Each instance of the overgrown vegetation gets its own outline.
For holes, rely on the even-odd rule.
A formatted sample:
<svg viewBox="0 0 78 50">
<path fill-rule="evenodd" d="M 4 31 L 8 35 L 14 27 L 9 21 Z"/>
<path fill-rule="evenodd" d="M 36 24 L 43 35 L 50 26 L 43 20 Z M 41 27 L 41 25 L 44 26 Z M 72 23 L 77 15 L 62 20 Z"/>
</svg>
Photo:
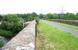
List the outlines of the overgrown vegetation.
<svg viewBox="0 0 78 50">
<path fill-rule="evenodd" d="M 5 45 L 8 41 L 7 39 L 1 36 L 0 37 L 0 48 Z"/>
<path fill-rule="evenodd" d="M 6 15 L 2 18 L 0 28 L 0 36 L 3 36 L 7 38 L 10 38 L 17 34 L 23 27 L 23 19 L 19 17 L 16 16 L 18 15 L 13 15 L 9 14 L 11 15 Z"/>
<path fill-rule="evenodd" d="M 0 41 L 0 47 L 2 47 L 4 45 L 3 41 Z"/>
<path fill-rule="evenodd" d="M 24 22 L 31 21 L 35 19 L 38 25 L 39 21 L 38 23 L 39 19 L 51 20 L 54 19 L 59 19 L 72 20 L 78 20 L 78 12 L 77 14 L 69 13 L 61 14 L 53 13 L 55 14 L 50 13 L 46 14 L 38 14 L 34 12 L 33 13 L 21 14 L 12 14 L 0 15 L 0 36 L 2 36 L 6 38 L 11 38 L 16 35 L 19 31 L 23 29 L 24 25 L 23 24 Z M 43 31 L 46 31 L 44 28 Z M 42 24 L 42 26 L 43 26 L 43 25 Z M 46 28 L 46 27 L 45 26 L 45 28 Z"/>
<path fill-rule="evenodd" d="M 43 21 L 40 21 L 38 27 L 39 33 L 37 34 L 41 34 L 40 33 L 44 36 L 45 36 L 45 39 L 49 42 L 44 45 L 45 46 L 46 48 L 47 46 L 49 50 L 78 50 L 78 43 L 77 45 L 78 41 L 78 37 L 76 37 L 70 33 L 68 32 L 63 31 L 57 28 L 50 25 L 49 25 Z M 43 46 L 43 45 L 40 45 L 42 46 Z M 45 41 L 45 40 L 44 39 L 44 41 Z M 42 41 L 42 43 L 43 43 L 43 42 Z"/>
</svg>

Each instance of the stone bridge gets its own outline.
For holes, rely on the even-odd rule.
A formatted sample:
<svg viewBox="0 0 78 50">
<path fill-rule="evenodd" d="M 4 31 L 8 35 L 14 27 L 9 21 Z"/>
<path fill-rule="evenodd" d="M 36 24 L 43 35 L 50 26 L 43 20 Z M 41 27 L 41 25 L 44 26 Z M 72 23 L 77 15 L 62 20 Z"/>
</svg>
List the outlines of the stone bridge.
<svg viewBox="0 0 78 50">
<path fill-rule="evenodd" d="M 2 46 L 2 50 L 35 50 L 35 31 L 36 33 L 35 28 L 36 24 L 35 20 L 33 21 L 32 21 L 21 31 L 13 38 L 12 37 L 12 41 L 11 39 L 3 48 Z"/>
</svg>

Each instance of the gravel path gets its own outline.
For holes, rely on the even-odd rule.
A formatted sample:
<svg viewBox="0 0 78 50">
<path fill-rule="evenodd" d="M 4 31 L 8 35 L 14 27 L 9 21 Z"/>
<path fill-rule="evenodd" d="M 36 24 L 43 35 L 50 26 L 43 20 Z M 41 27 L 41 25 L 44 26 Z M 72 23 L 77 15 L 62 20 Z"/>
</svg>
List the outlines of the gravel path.
<svg viewBox="0 0 78 50">
<path fill-rule="evenodd" d="M 45 19 L 45 22 L 53 26 L 58 28 L 67 32 L 69 32 L 75 35 L 78 35 L 78 30 L 70 28 L 67 27 L 62 25 L 59 23 L 51 21 L 46 21 Z"/>
</svg>

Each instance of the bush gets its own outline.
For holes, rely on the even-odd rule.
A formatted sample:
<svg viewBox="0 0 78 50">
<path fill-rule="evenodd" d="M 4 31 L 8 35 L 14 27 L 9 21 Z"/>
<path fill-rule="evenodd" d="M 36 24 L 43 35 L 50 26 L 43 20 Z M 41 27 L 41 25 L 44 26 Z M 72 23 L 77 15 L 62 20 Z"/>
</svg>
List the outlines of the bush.
<svg viewBox="0 0 78 50">
<path fill-rule="evenodd" d="M 7 15 L 5 16 L 4 17 L 1 25 L 1 29 L 2 29 L 14 32 L 14 33 L 18 33 L 23 27 L 23 22 L 24 22 L 22 18 L 18 17 L 16 16 L 18 15 Z"/>
<path fill-rule="evenodd" d="M 5 30 L 0 29 L 0 36 L 3 36 L 7 38 L 10 38 L 14 36 L 13 32 Z"/>
<path fill-rule="evenodd" d="M 3 41 L 0 41 L 0 47 L 2 47 L 4 45 Z"/>
<path fill-rule="evenodd" d="M 4 46 L 8 41 L 9 40 L 4 37 L 0 36 L 0 48 Z"/>
</svg>

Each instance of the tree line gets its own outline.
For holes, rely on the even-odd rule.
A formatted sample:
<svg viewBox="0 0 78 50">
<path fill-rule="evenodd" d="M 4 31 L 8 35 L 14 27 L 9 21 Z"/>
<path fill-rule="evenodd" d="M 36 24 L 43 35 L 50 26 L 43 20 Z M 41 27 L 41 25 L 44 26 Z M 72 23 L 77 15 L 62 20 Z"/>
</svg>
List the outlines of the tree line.
<svg viewBox="0 0 78 50">
<path fill-rule="evenodd" d="M 25 20 L 23 21 L 28 21 L 33 20 L 37 18 L 44 19 L 60 19 L 73 20 L 78 20 L 78 13 L 74 14 L 75 13 L 52 13 L 42 14 L 38 14 L 34 12 L 33 13 L 21 14 L 10 14 L 4 15 L 0 15 L 0 22 L 4 16 L 11 15 L 15 15 L 20 18 L 23 18 Z"/>
<path fill-rule="evenodd" d="M 34 12 L 33 13 L 23 14 L 17 14 L 18 16 L 23 18 L 25 21 L 32 20 L 37 18 L 44 19 L 59 19 L 72 20 L 78 20 L 78 13 L 74 14 L 75 13 L 52 13 L 42 14 L 38 14 Z"/>
</svg>

